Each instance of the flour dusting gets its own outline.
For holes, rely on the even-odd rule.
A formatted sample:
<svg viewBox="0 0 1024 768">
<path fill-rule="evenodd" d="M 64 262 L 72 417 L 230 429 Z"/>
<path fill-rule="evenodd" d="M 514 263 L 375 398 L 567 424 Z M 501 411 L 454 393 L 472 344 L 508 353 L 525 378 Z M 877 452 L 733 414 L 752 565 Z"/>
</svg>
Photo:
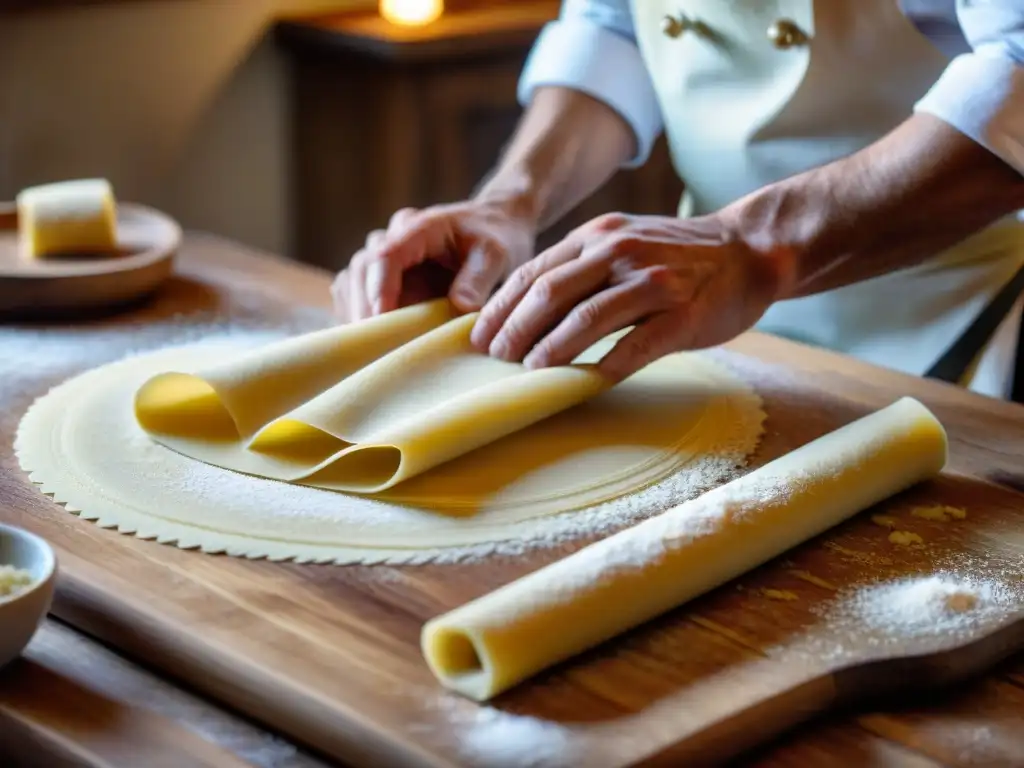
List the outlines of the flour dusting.
<svg viewBox="0 0 1024 768">
<path fill-rule="evenodd" d="M 868 627 L 896 635 L 947 634 L 969 630 L 1007 612 L 1015 604 L 1011 590 L 997 581 L 960 576 L 941 574 L 882 583 L 864 588 L 851 596 L 843 611 L 848 618 L 861 621 Z"/>
<path fill-rule="evenodd" d="M 128 407 L 112 427 L 118 434 L 129 434 L 131 449 L 118 454 L 118 461 L 131 466 L 124 482 L 150 483 L 153 473 L 159 472 L 161 485 L 175 498 L 199 499 L 241 519 L 252 515 L 252 510 L 274 509 L 274 520 L 297 535 L 301 527 L 337 526 L 355 541 L 398 530 L 433 530 L 436 524 L 436 513 L 361 496 L 354 496 L 230 472 L 181 456 L 152 441 L 135 422 Z M 701 457 L 667 479 L 626 497 L 580 510 L 531 519 L 507 530 L 500 541 L 399 553 L 392 550 L 380 557 L 391 562 L 467 562 L 493 556 L 517 556 L 532 550 L 558 547 L 575 540 L 608 534 L 680 504 L 735 476 L 745 459 L 743 452 Z M 701 516 L 694 516 L 693 525 L 701 526 Z M 640 553 L 632 553 L 629 558 L 643 557 Z"/>
<path fill-rule="evenodd" d="M 126 404 L 116 414 L 79 412 L 77 434 L 116 435 L 131 447 L 110 455 L 106 465 L 92 465 L 92 481 L 102 496 L 103 483 L 151 488 L 156 474 L 167 502 L 153 517 L 134 515 L 128 525 L 100 502 L 81 514 L 102 526 L 188 548 L 199 545 L 190 532 L 207 527 L 211 517 L 202 511 L 214 507 L 233 522 L 219 534 L 225 543 L 203 549 L 257 557 L 282 557 L 282 542 L 302 552 L 293 558 L 300 562 L 347 562 L 407 564 L 457 562 L 495 556 L 515 557 L 525 552 L 604 536 L 664 511 L 736 477 L 759 438 L 764 417 L 759 400 L 733 409 L 738 443 L 722 445 L 718 454 L 699 456 L 671 476 L 636 493 L 601 505 L 502 526 L 483 520 L 495 533 L 486 543 L 458 542 L 433 548 L 424 546 L 418 532 L 436 529 L 437 513 L 428 510 L 234 473 L 187 458 L 153 442 L 135 423 L 130 394 L 141 382 L 127 375 L 115 385 Z M 327 313 L 267 306 L 261 297 L 243 298 L 216 313 L 173 314 L 155 318 L 129 317 L 65 327 L 6 327 L 0 330 L 0 343 L 13 353 L 0 362 L 0 387 L 13 387 L 15 405 L 27 407 L 48 388 L 86 369 L 145 352 L 201 342 L 216 354 L 242 351 L 295 333 L 315 330 L 331 323 Z M 264 554 L 250 549 L 233 530 L 267 543 Z M 409 544 L 398 543 L 388 532 L 407 532 Z M 86 454 L 107 455 L 104 445 L 97 445 Z M 21 418 L 20 406 L 0 418 Z M 336 539 L 324 540 L 323 531 L 339 533 Z M 58 498 L 78 512 L 73 500 Z M 103 419 L 103 425 L 85 424 L 89 420 Z M 342 554 L 323 554 L 342 547 Z"/>
<path fill-rule="evenodd" d="M 1015 562 L 1000 563 L 988 557 L 981 559 L 959 554 L 944 561 L 935 573 L 907 576 L 895 576 L 859 586 L 839 590 L 834 600 L 810 608 L 821 620 L 818 627 L 801 640 L 771 649 L 769 654 L 774 657 L 796 655 L 810 664 L 824 664 L 827 668 L 879 658 L 928 653 L 982 638 L 1024 615 L 1024 590 L 1019 580 L 1019 564 Z"/>
<path fill-rule="evenodd" d="M 461 746 L 464 753 L 484 765 L 499 767 L 534 768 L 555 764 L 564 765 L 570 742 L 563 729 L 558 724 L 530 717 L 511 714 L 491 708 L 481 708 L 474 720 L 463 733 Z"/>
<path fill-rule="evenodd" d="M 670 514 L 653 517 L 620 536 L 610 537 L 576 553 L 570 565 L 564 566 L 558 580 L 558 594 L 569 595 L 615 578 L 626 572 L 640 573 L 700 539 L 718 534 L 727 526 L 753 520 L 773 507 L 783 506 L 810 481 L 810 475 L 798 473 L 782 478 L 762 470 L 736 479 L 689 500 Z"/>
<path fill-rule="evenodd" d="M 434 709 L 440 713 L 456 740 L 454 746 L 466 764 L 486 768 L 562 768 L 579 764 L 578 747 L 571 737 L 570 728 L 557 721 L 513 713 L 492 707 L 445 697 L 435 697 Z"/>
<path fill-rule="evenodd" d="M 170 346 L 215 340 L 246 339 L 251 344 L 267 343 L 297 333 L 317 330 L 331 324 L 331 319 L 325 311 L 307 307 L 291 307 L 269 302 L 261 293 L 236 289 L 229 300 L 222 300 L 216 310 L 182 311 L 158 302 L 144 310 L 123 313 L 103 320 L 61 324 L 0 324 L 0 348 L 4 353 L 0 361 L 0 393 L 6 398 L 13 396 L 27 405 L 35 397 L 44 393 L 47 387 L 68 376 L 130 355 Z M 7 417 L 20 417 L 9 411 Z"/>
</svg>

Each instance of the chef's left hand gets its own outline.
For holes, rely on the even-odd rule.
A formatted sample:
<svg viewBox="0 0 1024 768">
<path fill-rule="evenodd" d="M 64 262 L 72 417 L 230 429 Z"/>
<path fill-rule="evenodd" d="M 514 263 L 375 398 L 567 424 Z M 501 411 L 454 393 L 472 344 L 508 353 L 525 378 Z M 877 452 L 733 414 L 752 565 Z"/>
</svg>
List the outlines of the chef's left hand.
<svg viewBox="0 0 1024 768">
<path fill-rule="evenodd" d="M 480 350 L 509 361 L 523 361 L 532 368 L 567 364 L 607 334 L 635 325 L 600 362 L 600 371 L 617 382 L 657 359 L 672 352 L 710 347 L 726 342 L 753 326 L 780 294 L 785 280 L 786 255 L 760 253 L 746 243 L 724 219 L 713 215 L 692 219 L 611 214 L 595 219 L 569 234 L 565 239 L 516 270 L 482 309 L 472 333 L 472 343 Z"/>
</svg>

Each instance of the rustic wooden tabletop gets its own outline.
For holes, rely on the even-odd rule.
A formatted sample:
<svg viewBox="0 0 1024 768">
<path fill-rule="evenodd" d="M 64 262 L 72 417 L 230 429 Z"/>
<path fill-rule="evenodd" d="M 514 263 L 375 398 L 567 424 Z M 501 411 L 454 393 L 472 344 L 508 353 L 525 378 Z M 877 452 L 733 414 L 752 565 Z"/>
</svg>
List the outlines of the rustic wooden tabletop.
<svg viewBox="0 0 1024 768">
<path fill-rule="evenodd" d="M 286 766 L 298 768 L 339 764 L 313 754 L 278 734 L 286 729 L 273 722 L 253 723 L 221 703 L 234 699 L 228 690 L 216 690 L 220 702 L 185 688 L 181 680 L 204 687 L 187 669 L 191 659 L 148 653 L 151 628 L 131 625 L 136 607 L 114 616 L 92 602 L 93 594 L 78 577 L 59 585 L 54 617 L 45 625 L 21 659 L 0 672 L 0 754 L 17 765 L 153 766 Z M 1024 656 L 1017 656 L 975 681 L 921 701 L 882 702 L 873 708 L 818 717 L 748 754 L 736 764 L 763 766 L 855 766 L 1024 765 Z M 328 305 L 329 275 L 205 235 L 188 235 L 178 266 L 178 277 L 156 300 L 181 312 L 215 310 L 225 295 L 245 296 L 246 311 L 260 315 L 259 297 L 322 309 Z M 992 444 L 961 460 L 961 467 L 989 480 L 1015 484 L 1013 472 L 1024 452 L 1020 432 L 995 433 L 993 425 L 1012 414 L 1010 407 L 923 382 L 913 393 L 955 415 L 962 440 L 984 445 L 989 431 Z M 25 480 L 10 453 L 11 439 L 21 414 L 36 394 L 0 383 L 0 521 L 24 524 Z M 733 345 L 737 351 L 767 350 L 784 365 L 800 358 L 805 369 L 816 364 L 815 352 L 754 335 Z M 33 336 L 48 329 L 0 327 L 0 358 L 28 354 Z M 68 362 L 68 373 L 105 359 L 103 332 L 79 337 L 78 363 Z M 894 394 L 905 394 L 906 378 L 850 363 L 848 378 L 872 374 L 872 387 L 891 387 Z M 123 325 L 145 335 L 147 308 L 123 315 Z M 80 535 L 90 525 L 68 516 L 60 537 Z M 42 380 L 55 372 L 36 360 Z M 180 598 L 170 587 L 165 595 L 169 605 Z M 835 365 L 835 356 L 822 356 L 821 367 Z"/>
</svg>

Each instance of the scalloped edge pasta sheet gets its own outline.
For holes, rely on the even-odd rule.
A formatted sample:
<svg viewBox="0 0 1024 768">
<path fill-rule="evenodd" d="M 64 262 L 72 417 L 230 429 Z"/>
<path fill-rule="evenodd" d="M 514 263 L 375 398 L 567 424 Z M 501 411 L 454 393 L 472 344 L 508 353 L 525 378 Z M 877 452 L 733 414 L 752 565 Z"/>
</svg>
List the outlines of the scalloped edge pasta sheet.
<svg viewBox="0 0 1024 768">
<path fill-rule="evenodd" d="M 614 441 L 605 434 L 601 449 L 552 473 L 538 466 L 530 444 L 548 444 L 561 430 L 579 431 L 602 421 L 602 400 L 616 389 L 402 484 L 395 491 L 420 483 L 397 498 L 359 496 L 240 474 L 192 459 L 151 440 L 134 419 L 132 395 L 145 380 L 172 365 L 187 371 L 241 351 L 237 341 L 224 346 L 201 344 L 161 350 L 106 365 L 72 378 L 38 399 L 21 420 L 15 444 L 18 460 L 33 481 L 70 511 L 103 527 L 183 548 L 254 558 L 339 563 L 414 563 L 486 553 L 503 542 L 529 542 L 581 530 L 581 521 L 608 519 L 618 502 L 635 501 L 664 481 L 712 465 L 724 471 L 740 466 L 759 443 L 764 417 L 760 396 L 725 367 L 699 353 L 673 355 L 648 369 L 648 376 L 678 378 L 685 390 L 694 392 L 670 450 L 638 450 L 636 444 L 623 447 L 632 462 L 625 471 L 608 471 L 615 463 Z M 436 510 L 412 505 L 409 499 L 423 498 L 435 481 L 440 488 L 474 476 L 508 455 L 530 460 L 538 482 L 512 483 L 528 491 L 520 502 L 504 487 L 476 509 Z M 578 483 L 562 497 L 551 478 L 578 477 L 593 460 L 589 495 Z M 515 476 L 505 460 L 504 477 Z M 658 411 L 662 425 L 671 415 Z M 553 492 L 538 495 L 537 487 Z"/>
</svg>

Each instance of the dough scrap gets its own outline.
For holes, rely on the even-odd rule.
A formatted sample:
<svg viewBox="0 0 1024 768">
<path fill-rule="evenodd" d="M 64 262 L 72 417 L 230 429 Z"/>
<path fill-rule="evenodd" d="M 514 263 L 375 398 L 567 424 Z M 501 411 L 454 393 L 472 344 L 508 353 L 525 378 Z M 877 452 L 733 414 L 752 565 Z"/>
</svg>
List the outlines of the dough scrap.
<svg viewBox="0 0 1024 768">
<path fill-rule="evenodd" d="M 483 547 L 502 541 L 528 541 L 556 530 L 563 522 L 605 516 L 609 507 L 657 496 L 642 512 L 657 513 L 663 500 L 675 504 L 666 489 L 718 458 L 723 470 L 741 466 L 760 440 L 764 415 L 760 399 L 751 387 L 704 353 L 674 355 L 650 367 L 637 390 L 622 385 L 417 476 L 371 498 L 229 472 L 188 457 L 153 441 L 140 427 L 133 412 L 133 397 L 143 384 L 163 372 L 203 370 L 252 351 L 243 337 L 213 344 L 202 343 L 152 352 L 99 367 L 64 382 L 36 401 L 20 423 L 15 447 L 22 466 L 36 483 L 75 513 L 108 527 L 177 546 L 250 557 L 338 563 L 424 562 L 464 547 Z"/>
</svg>

